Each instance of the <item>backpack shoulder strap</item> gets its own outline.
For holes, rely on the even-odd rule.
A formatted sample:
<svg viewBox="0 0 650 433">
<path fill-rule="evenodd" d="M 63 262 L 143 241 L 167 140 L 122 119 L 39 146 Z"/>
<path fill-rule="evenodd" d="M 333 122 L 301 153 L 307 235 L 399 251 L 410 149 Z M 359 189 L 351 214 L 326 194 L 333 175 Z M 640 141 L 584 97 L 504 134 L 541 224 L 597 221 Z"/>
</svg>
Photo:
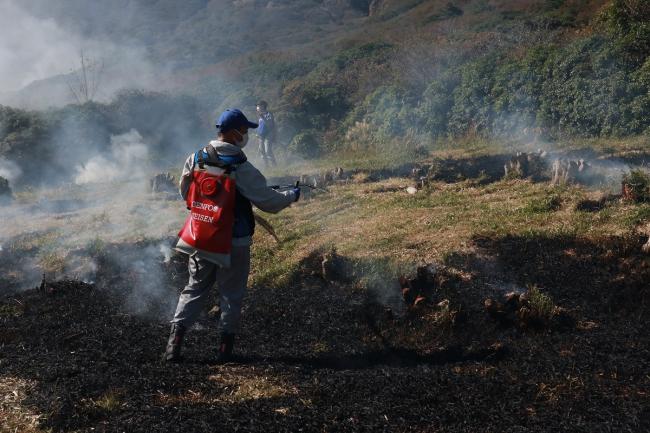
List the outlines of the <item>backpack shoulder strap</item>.
<svg viewBox="0 0 650 433">
<path fill-rule="evenodd" d="M 195 152 L 195 162 L 199 167 L 200 169 L 204 169 L 204 166 L 222 167 L 224 165 L 220 160 L 219 156 L 216 151 L 212 146 L 208 145 Z"/>
<path fill-rule="evenodd" d="M 242 154 L 238 155 L 219 155 L 218 158 L 226 164 L 229 165 L 237 166 L 242 164 L 246 162 L 247 160 L 246 156 Z"/>
<path fill-rule="evenodd" d="M 210 145 L 208 145 L 195 153 L 195 163 L 199 165 L 199 168 L 203 169 L 205 165 L 209 166 L 223 168 L 228 175 L 240 165 L 246 162 L 247 160 L 246 156 L 242 153 L 237 155 L 219 155 L 215 148 Z"/>
<path fill-rule="evenodd" d="M 208 164 L 208 155 L 204 148 L 199 150 L 194 153 L 194 163 L 199 166 L 199 169 L 204 169 L 204 166 Z"/>
<path fill-rule="evenodd" d="M 208 144 L 204 149 L 204 151 L 208 154 L 210 162 L 217 162 L 221 159 L 220 158 L 216 150 L 212 145 Z"/>
<path fill-rule="evenodd" d="M 247 160 L 246 156 L 242 154 L 237 155 L 219 155 L 220 159 L 226 166 L 225 170 L 226 174 L 230 174 L 238 168 L 242 164 L 246 162 Z"/>
</svg>

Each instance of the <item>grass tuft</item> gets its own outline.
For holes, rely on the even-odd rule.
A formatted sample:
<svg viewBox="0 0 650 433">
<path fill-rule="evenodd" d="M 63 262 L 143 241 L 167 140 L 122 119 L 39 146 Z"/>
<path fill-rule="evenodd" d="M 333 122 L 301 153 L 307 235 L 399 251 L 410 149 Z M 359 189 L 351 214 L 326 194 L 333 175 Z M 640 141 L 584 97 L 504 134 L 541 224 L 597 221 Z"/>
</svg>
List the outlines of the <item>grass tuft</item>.
<svg viewBox="0 0 650 433">
<path fill-rule="evenodd" d="M 549 295 L 543 293 L 535 286 L 533 286 L 528 289 L 525 296 L 527 301 L 527 305 L 530 310 L 528 313 L 529 315 L 529 320 L 538 321 L 544 323 L 548 323 L 552 318 L 554 313 L 555 305 L 552 299 Z"/>
<path fill-rule="evenodd" d="M 112 412 L 120 408 L 122 404 L 121 401 L 121 397 L 119 392 L 113 389 L 109 390 L 99 398 L 93 401 L 94 406 L 107 412 Z"/>
<path fill-rule="evenodd" d="M 547 213 L 556 211 L 561 208 L 562 200 L 560 196 L 556 194 L 552 194 L 547 196 L 541 197 L 537 197 L 529 201 L 523 211 L 528 214 L 534 214 Z"/>
<path fill-rule="evenodd" d="M 39 261 L 41 267 L 45 273 L 54 274 L 61 273 L 65 270 L 66 260 L 66 256 L 63 252 L 59 251 L 49 251 L 41 254 Z"/>
<path fill-rule="evenodd" d="M 624 196 L 627 198 L 636 202 L 646 202 L 650 201 L 650 174 L 642 170 L 638 169 L 639 170 L 633 170 L 624 176 L 623 179 Z"/>
</svg>

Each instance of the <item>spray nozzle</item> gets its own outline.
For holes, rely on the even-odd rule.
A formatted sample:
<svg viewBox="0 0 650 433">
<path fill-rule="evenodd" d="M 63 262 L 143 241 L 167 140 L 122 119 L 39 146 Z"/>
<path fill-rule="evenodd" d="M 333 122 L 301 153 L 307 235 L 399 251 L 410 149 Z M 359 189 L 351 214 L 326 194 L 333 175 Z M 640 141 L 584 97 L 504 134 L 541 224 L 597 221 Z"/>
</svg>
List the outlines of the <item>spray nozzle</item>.
<svg viewBox="0 0 650 433">
<path fill-rule="evenodd" d="M 308 184 L 301 184 L 300 181 L 296 181 L 295 184 L 291 185 L 274 185 L 268 186 L 271 188 L 277 190 L 281 189 L 298 188 L 308 188 L 314 190 L 319 190 L 325 192 L 329 192 L 327 189 Z"/>
</svg>

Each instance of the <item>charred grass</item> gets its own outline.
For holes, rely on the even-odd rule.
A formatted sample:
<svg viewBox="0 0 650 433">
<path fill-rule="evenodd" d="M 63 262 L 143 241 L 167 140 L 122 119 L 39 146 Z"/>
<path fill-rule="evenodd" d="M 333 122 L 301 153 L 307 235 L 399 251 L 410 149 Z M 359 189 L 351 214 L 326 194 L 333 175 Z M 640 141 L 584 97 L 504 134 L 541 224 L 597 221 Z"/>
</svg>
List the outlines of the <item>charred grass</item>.
<svg viewBox="0 0 650 433">
<path fill-rule="evenodd" d="M 66 280 L 48 281 L 41 287 L 3 297 L 0 308 L 3 333 L 0 342 L 0 418 L 10 431 L 197 431 L 464 431 L 647 431 L 650 345 L 645 327 L 648 310 L 649 260 L 639 249 L 646 239 L 633 229 L 648 219 L 647 206 L 611 200 L 594 212 L 581 211 L 579 202 L 598 199 L 596 191 L 515 180 L 489 183 L 436 181 L 411 196 L 404 190 L 412 181 L 398 176 L 373 183 L 342 182 L 278 215 L 268 215 L 283 243 L 278 244 L 260 230 L 256 236 L 250 292 L 245 301 L 243 327 L 237 341 L 237 363 L 221 366 L 212 365 L 218 335 L 214 323 L 203 321 L 204 326 L 189 333 L 184 363 L 173 366 L 160 363 L 172 301 L 185 282 L 184 260 L 173 255 L 169 263 L 144 263 L 162 270 L 165 297 L 132 290 L 143 283 L 143 275 L 130 265 L 163 239 L 107 242 L 100 236 L 89 238 L 83 249 L 98 265 L 95 283 Z M 572 316 L 572 326 L 531 329 L 505 326 L 485 314 L 483 299 L 533 286 Z M 416 265 L 433 262 L 438 265 L 435 283 L 418 305 L 403 303 L 398 276 L 415 272 Z M 341 259 L 339 277 L 323 274 L 323 257 L 334 248 Z"/>
</svg>

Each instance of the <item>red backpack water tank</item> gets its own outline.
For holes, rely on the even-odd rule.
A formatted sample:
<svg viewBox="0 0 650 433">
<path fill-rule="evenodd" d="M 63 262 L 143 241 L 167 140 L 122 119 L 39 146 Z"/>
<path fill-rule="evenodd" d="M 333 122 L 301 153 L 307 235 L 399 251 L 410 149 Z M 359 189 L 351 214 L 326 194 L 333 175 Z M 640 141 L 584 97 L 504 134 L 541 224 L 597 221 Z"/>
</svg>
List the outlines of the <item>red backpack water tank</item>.
<svg viewBox="0 0 650 433">
<path fill-rule="evenodd" d="M 178 251 L 192 255 L 197 254 L 202 258 L 225 267 L 230 267 L 230 256 L 232 245 L 236 188 L 236 184 L 230 172 L 237 168 L 235 164 L 220 161 L 212 156 L 206 160 L 204 156 L 207 152 L 199 150 L 192 176 L 192 180 L 186 199 L 187 206 L 190 212 L 183 227 L 178 235 L 179 239 L 176 246 Z"/>
</svg>

